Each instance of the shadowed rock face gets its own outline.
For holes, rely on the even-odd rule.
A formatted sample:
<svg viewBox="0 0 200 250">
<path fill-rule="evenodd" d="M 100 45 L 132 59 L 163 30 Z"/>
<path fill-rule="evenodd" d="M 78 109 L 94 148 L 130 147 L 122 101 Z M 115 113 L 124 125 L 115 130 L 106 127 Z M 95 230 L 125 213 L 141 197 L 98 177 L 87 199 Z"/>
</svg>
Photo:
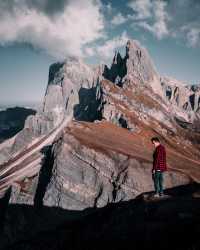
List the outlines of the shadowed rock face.
<svg viewBox="0 0 200 250">
<path fill-rule="evenodd" d="M 127 72 L 127 68 L 126 63 L 127 59 L 126 55 L 125 58 L 122 58 L 119 52 L 117 53 L 116 53 L 112 64 L 110 69 L 106 66 L 105 66 L 103 74 L 104 77 L 117 85 L 121 87 L 123 86 L 123 78 L 126 76 Z"/>
<path fill-rule="evenodd" d="M 79 103 L 74 106 L 74 108 L 73 115 L 76 120 L 83 121 L 88 121 L 93 122 L 96 120 L 101 120 L 102 118 L 102 97 L 101 88 L 99 84 L 94 87 L 90 88 L 91 89 L 81 87 L 78 93 L 79 97 Z"/>
</svg>

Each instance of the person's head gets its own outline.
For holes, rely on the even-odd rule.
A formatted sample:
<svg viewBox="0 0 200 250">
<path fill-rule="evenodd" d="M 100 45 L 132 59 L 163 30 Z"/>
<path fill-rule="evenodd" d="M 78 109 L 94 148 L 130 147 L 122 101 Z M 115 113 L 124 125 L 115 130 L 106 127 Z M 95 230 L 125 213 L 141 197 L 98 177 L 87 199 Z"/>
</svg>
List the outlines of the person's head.
<svg viewBox="0 0 200 250">
<path fill-rule="evenodd" d="M 156 147 L 160 145 L 160 141 L 158 137 L 154 137 L 150 139 L 152 140 L 151 141 L 154 146 L 155 147 Z"/>
</svg>

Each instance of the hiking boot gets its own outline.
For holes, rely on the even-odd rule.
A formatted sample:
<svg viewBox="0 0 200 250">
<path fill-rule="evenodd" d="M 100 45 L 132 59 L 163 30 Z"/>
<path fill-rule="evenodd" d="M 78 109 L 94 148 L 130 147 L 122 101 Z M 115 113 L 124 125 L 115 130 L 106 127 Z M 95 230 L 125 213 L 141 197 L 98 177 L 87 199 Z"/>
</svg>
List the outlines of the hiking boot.
<svg viewBox="0 0 200 250">
<path fill-rule="evenodd" d="M 159 193 L 155 193 L 153 197 L 155 198 L 159 198 L 160 197 Z"/>
</svg>

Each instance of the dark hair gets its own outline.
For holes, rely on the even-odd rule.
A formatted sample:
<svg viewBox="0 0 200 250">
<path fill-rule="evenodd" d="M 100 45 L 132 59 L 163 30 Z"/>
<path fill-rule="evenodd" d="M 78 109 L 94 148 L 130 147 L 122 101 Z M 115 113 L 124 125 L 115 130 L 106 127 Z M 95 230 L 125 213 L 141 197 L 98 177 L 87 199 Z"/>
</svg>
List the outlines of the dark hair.
<svg viewBox="0 0 200 250">
<path fill-rule="evenodd" d="M 155 142 L 160 142 L 159 138 L 158 137 L 154 137 L 152 138 L 151 139 L 152 143 Z"/>
</svg>

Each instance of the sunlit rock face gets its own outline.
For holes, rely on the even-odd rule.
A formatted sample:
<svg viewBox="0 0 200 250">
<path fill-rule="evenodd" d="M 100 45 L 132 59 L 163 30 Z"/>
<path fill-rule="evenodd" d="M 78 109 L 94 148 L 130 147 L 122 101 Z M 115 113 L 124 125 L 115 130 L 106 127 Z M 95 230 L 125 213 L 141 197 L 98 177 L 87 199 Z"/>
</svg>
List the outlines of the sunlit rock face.
<svg viewBox="0 0 200 250">
<path fill-rule="evenodd" d="M 126 45 L 126 53 L 124 58 L 122 58 L 119 52 L 115 54 L 111 68 L 105 67 L 104 77 L 109 80 L 122 87 L 127 81 L 132 81 L 137 82 L 141 85 L 145 85 L 151 86 L 154 92 L 162 96 L 163 92 L 160 83 L 159 76 L 151 59 L 146 49 L 142 47 L 138 41 L 133 40 L 129 40 Z"/>
<path fill-rule="evenodd" d="M 153 190 L 153 186 L 151 176 L 151 155 L 149 148 L 143 149 L 139 146 L 140 142 L 130 132 L 123 128 L 119 128 L 115 129 L 115 126 L 107 122 L 102 123 L 85 123 L 81 124 L 73 122 L 65 131 L 53 149 L 53 158 L 55 159 L 52 171 L 52 177 L 47 187 L 42 203 L 46 206 L 60 207 L 72 210 L 81 210 L 90 207 L 103 207 L 110 203 L 129 200 L 148 190 L 149 191 Z M 186 184 L 190 181 L 188 176 L 184 174 L 170 172 L 165 175 L 165 187 L 170 187 L 182 184 Z"/>
<path fill-rule="evenodd" d="M 165 92 L 165 95 L 168 100 L 174 105 L 178 106 L 178 107 L 183 109 L 186 111 L 192 111 L 196 112 L 199 107 L 199 105 L 198 101 L 200 92 L 199 89 L 198 85 L 194 86 L 187 85 L 181 82 L 171 78 L 163 77 L 165 78 L 161 78 L 161 83 Z"/>
<path fill-rule="evenodd" d="M 194 124 L 198 123 L 199 119 L 200 101 L 200 89 L 199 85 L 191 85 L 183 83 L 172 78 L 166 77 L 162 77 L 161 80 L 161 84 L 164 91 L 164 93 L 165 97 L 170 105 L 170 107 L 175 116 L 176 116 L 182 120 L 195 125 L 194 127 L 198 127 Z"/>
<path fill-rule="evenodd" d="M 36 134 L 43 134 L 48 132 L 60 124 L 67 115 L 74 114 L 74 116 L 79 116 L 80 110 L 74 105 L 78 105 L 83 98 L 82 92 L 89 92 L 89 89 L 93 88 L 95 89 L 98 83 L 98 74 L 96 74 L 95 70 L 84 63 L 82 60 L 74 58 L 70 58 L 62 63 L 56 63 L 52 65 L 49 70 L 49 77 L 48 84 L 44 100 L 42 109 L 35 117 L 31 117 L 27 120 L 26 127 L 32 128 Z"/>
</svg>

